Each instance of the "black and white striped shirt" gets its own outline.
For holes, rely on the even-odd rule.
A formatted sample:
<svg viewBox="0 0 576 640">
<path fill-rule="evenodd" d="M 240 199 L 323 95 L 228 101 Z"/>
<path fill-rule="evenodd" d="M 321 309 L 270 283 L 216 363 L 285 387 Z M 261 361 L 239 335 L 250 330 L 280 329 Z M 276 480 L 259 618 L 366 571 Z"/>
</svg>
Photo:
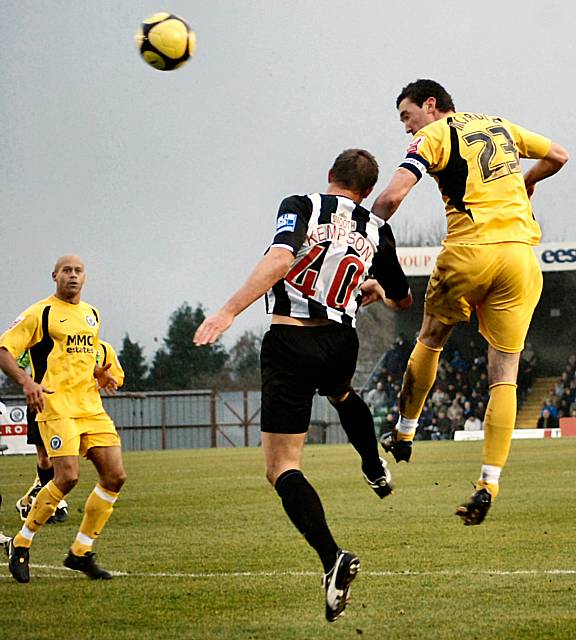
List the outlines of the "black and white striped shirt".
<svg viewBox="0 0 576 640">
<path fill-rule="evenodd" d="M 295 253 L 295 260 L 288 274 L 271 288 L 266 295 L 267 312 L 297 318 L 321 318 L 333 320 L 349 326 L 355 326 L 356 315 L 361 301 L 360 287 L 368 275 L 376 278 L 385 289 L 387 297 L 398 301 L 408 295 L 408 283 L 397 259 L 394 237 L 389 225 L 347 197 L 315 193 L 310 195 L 286 197 L 281 204 L 277 217 L 276 233 L 271 246 L 285 248 Z"/>
</svg>

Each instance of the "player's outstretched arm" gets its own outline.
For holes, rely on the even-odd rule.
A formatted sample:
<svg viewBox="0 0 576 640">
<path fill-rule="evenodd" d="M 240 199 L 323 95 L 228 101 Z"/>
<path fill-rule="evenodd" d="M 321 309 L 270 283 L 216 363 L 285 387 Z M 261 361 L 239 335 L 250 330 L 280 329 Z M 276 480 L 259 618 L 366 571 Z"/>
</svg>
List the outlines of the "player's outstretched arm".
<svg viewBox="0 0 576 640">
<path fill-rule="evenodd" d="M 265 294 L 279 280 L 284 277 L 294 262 L 294 255 L 287 249 L 276 247 L 272 247 L 256 266 L 244 284 L 223 306 L 217 313 L 205 319 L 196 332 L 194 338 L 195 345 L 199 346 L 214 343 L 232 324 L 236 316 Z"/>
<path fill-rule="evenodd" d="M 376 199 L 372 207 L 372 213 L 385 220 L 388 220 L 398 208 L 404 199 L 417 182 L 416 176 L 410 171 L 401 167 L 396 170 L 387 186 Z"/>
<path fill-rule="evenodd" d="M 524 178 L 527 192 L 530 198 L 534 191 L 536 183 L 541 181 L 557 173 L 566 163 L 569 159 L 569 155 L 566 149 L 557 143 L 552 143 L 549 152 L 545 157 L 540 159 L 525 173 Z"/>
<path fill-rule="evenodd" d="M 17 383 L 21 385 L 26 398 L 27 406 L 36 411 L 42 411 L 44 407 L 44 393 L 54 393 L 51 390 L 36 382 L 22 369 L 18 365 L 17 361 L 6 348 L 0 346 L 0 369 Z"/>
</svg>

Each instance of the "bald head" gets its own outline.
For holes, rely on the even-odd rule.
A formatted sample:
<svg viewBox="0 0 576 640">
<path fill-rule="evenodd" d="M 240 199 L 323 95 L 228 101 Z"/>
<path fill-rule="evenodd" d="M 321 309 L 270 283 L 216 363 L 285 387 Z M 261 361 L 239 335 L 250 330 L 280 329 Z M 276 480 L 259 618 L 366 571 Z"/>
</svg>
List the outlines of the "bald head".
<svg viewBox="0 0 576 640">
<path fill-rule="evenodd" d="M 69 264 L 77 265 L 80 264 L 84 269 L 84 264 L 81 258 L 77 255 L 66 255 L 58 258 L 56 262 L 53 270 L 53 274 L 56 274 L 63 265 L 68 263 Z"/>
<path fill-rule="evenodd" d="M 81 291 L 86 278 L 84 264 L 81 258 L 76 255 L 66 255 L 57 259 L 52 274 L 52 278 L 56 285 L 56 297 L 72 304 L 76 304 L 80 302 Z"/>
</svg>

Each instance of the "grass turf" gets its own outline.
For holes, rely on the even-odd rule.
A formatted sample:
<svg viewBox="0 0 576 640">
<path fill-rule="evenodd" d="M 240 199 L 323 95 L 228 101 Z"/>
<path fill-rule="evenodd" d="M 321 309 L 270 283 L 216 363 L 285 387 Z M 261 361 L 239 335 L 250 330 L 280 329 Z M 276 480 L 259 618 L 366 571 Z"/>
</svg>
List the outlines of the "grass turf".
<svg viewBox="0 0 576 640">
<path fill-rule="evenodd" d="M 124 456 L 129 479 L 97 549 L 100 564 L 109 569 L 128 573 L 106 582 L 92 582 L 63 568 L 62 561 L 79 525 L 83 503 L 96 478 L 91 466 L 83 464 L 81 481 L 69 498 L 71 513 L 67 523 L 48 526 L 38 535 L 31 551 L 31 583 L 22 586 L 11 579 L 4 559 L 0 560 L 0 590 L 3 616 L 0 625 L 1 639 L 164 639 L 241 640 L 350 638 L 379 639 L 559 639 L 576 638 L 576 558 L 574 552 L 574 502 L 576 439 L 514 441 L 499 498 L 481 527 L 464 527 L 453 514 L 455 506 L 468 497 L 479 470 L 482 443 L 416 442 L 412 464 L 391 465 L 397 487 L 393 495 L 380 501 L 362 481 L 357 456 L 348 445 L 306 447 L 303 469 L 322 497 L 330 527 L 338 543 L 360 555 L 363 568 L 351 591 L 352 599 L 344 617 L 332 624 L 325 622 L 320 562 L 286 517 L 277 496 L 264 479 L 260 449 L 182 450 L 130 453 Z M 6 533 L 14 533 L 21 525 L 13 503 L 31 482 L 35 467 L 32 457 L 0 457 L 0 486 L 4 499 L 0 527 Z"/>
</svg>

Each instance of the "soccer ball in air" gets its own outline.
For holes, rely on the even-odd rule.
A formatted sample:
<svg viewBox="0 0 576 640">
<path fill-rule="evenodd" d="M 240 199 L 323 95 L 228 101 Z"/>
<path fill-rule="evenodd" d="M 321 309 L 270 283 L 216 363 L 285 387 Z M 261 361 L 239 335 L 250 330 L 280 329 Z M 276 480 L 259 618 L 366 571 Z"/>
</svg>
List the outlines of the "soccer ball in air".
<svg viewBox="0 0 576 640">
<path fill-rule="evenodd" d="M 183 19 L 167 12 L 155 14 L 143 21 L 139 30 L 136 35 L 136 41 L 141 55 L 145 62 L 160 71 L 167 71 L 175 69 L 184 64 L 194 53 L 196 46 L 196 37 L 194 33 Z"/>
</svg>

